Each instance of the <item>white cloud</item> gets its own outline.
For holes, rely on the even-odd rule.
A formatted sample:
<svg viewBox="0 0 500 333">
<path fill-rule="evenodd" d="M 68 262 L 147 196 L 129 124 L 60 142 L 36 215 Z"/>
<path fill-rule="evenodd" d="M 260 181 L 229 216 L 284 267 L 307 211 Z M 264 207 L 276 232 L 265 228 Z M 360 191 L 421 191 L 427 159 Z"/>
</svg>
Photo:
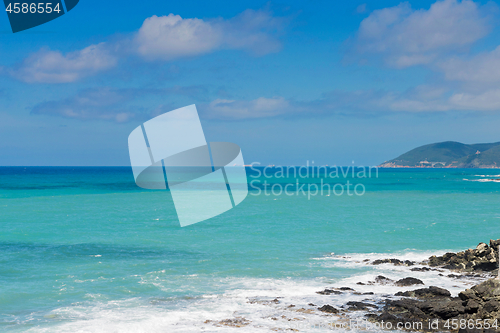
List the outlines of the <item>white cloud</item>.
<svg viewBox="0 0 500 333">
<path fill-rule="evenodd" d="M 235 17 L 227 20 L 222 19 L 204 20 L 196 18 L 182 18 L 178 15 L 170 14 L 166 16 L 153 16 L 146 19 L 138 31 L 130 37 L 125 37 L 113 43 L 102 43 L 64 54 L 59 51 L 44 49 L 32 54 L 15 67 L 7 70 L 12 76 L 22 81 L 30 83 L 63 83 L 74 82 L 85 77 L 93 75 L 116 66 L 118 59 L 138 54 L 147 60 L 159 60 L 168 61 L 179 58 L 200 55 L 223 49 L 238 49 L 247 51 L 255 55 L 262 55 L 277 51 L 282 47 L 277 37 L 283 27 L 283 19 L 274 17 L 267 11 L 247 10 Z"/>
<path fill-rule="evenodd" d="M 444 0 L 433 3 L 429 9 L 413 10 L 408 3 L 403 3 L 397 6 L 374 11 L 365 19 L 361 22 L 355 43 L 356 51 L 361 52 L 381 55 L 387 65 L 398 68 L 402 68 L 422 64 L 429 64 L 440 56 L 449 52 L 466 50 L 468 46 L 485 36 L 489 31 L 489 21 L 483 10 L 474 2 L 467 0 L 459 2 L 455 0 Z"/>
<path fill-rule="evenodd" d="M 231 119 L 236 120 L 240 119 L 259 118 L 272 117 L 284 114 L 291 108 L 289 102 L 282 97 L 267 98 L 261 97 L 256 99 L 248 101 L 242 100 L 238 101 L 236 100 L 216 99 L 207 105 L 202 107 L 208 117 L 219 119 Z"/>
<path fill-rule="evenodd" d="M 135 37 L 139 53 L 143 56 L 150 59 L 159 59 L 168 60 L 185 56 L 189 56 L 201 54 L 209 52 L 220 46 L 223 37 L 223 33 L 219 27 L 214 27 L 208 23 L 196 18 L 192 19 L 183 19 L 178 15 L 170 14 L 166 16 L 159 17 L 155 15 L 146 19 Z"/>
<path fill-rule="evenodd" d="M 232 49 L 241 49 L 246 50 L 258 56 L 279 51 L 281 48 L 281 44 L 277 38 L 282 32 L 285 20 L 282 18 L 273 17 L 270 12 L 262 10 L 257 11 L 248 9 L 243 12 L 239 15 L 227 21 L 222 21 L 219 23 L 224 32 L 224 43 L 222 47 Z"/>
<path fill-rule="evenodd" d="M 10 70 L 11 75 L 23 81 L 31 83 L 64 83 L 73 82 L 86 76 L 92 75 L 110 68 L 116 65 L 117 59 L 107 50 L 105 42 L 96 45 L 92 45 L 81 50 L 68 53 L 64 56 L 61 52 L 42 49 L 26 58 L 18 67 Z"/>
<path fill-rule="evenodd" d="M 489 112 L 500 111 L 500 89 L 490 89 L 486 91 L 477 93 L 455 92 L 451 89 L 447 89 L 444 87 L 422 85 L 404 92 L 386 91 L 375 92 L 371 91 L 345 92 L 335 92 L 328 94 L 321 104 L 328 112 L 333 113 L 346 111 L 349 114 L 353 115 L 374 112 L 409 112 L 413 113 L 432 112 L 458 112 L 462 111 L 471 112 Z M 339 99 L 334 97 L 341 94 L 343 97 Z"/>
<path fill-rule="evenodd" d="M 57 101 L 50 101 L 37 104 L 31 111 L 32 114 L 57 116 L 65 118 L 70 118 L 84 120 L 104 120 L 113 121 L 121 123 L 143 116 L 139 113 L 124 107 L 125 102 L 131 101 L 135 96 L 134 92 L 110 89 L 108 88 L 101 88 L 97 89 L 88 89 L 80 92 L 76 95 L 69 98 Z"/>
<path fill-rule="evenodd" d="M 278 51 L 281 45 L 274 35 L 281 28 L 281 20 L 272 17 L 268 11 L 261 11 L 247 10 L 233 19 L 225 20 L 221 19 L 206 21 L 196 18 L 188 18 L 184 19 L 178 15 L 171 14 L 159 17 L 155 15 L 145 20 L 134 39 L 137 48 L 137 52 L 145 58 L 151 60 L 167 60 L 209 53 L 219 49 L 241 49 L 249 51 L 257 55 Z"/>
<path fill-rule="evenodd" d="M 443 72 L 447 80 L 454 80 L 466 82 L 481 83 L 491 84 L 492 83 L 500 83 L 500 46 L 493 50 L 494 51 L 482 53 L 468 59 L 463 59 L 455 57 L 442 61 L 439 65 L 439 67 Z"/>
<path fill-rule="evenodd" d="M 500 111 L 500 89 L 492 89 L 478 94 L 464 93 L 457 93 L 450 97 L 450 102 L 452 107 L 458 109 L 470 110 L 477 111 Z"/>
</svg>

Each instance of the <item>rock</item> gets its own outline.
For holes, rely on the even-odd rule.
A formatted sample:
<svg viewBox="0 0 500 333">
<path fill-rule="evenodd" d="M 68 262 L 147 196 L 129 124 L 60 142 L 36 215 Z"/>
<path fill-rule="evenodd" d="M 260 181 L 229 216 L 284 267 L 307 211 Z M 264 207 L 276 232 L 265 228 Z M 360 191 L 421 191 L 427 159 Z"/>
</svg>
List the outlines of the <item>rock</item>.
<svg viewBox="0 0 500 333">
<path fill-rule="evenodd" d="M 471 299 L 466 302 L 465 311 L 467 313 L 471 314 L 475 313 L 479 310 L 480 306 L 480 304 L 479 303 L 472 299 Z"/>
<path fill-rule="evenodd" d="M 447 297 L 451 297 L 451 293 L 448 290 L 434 286 L 431 286 L 427 288 L 418 289 L 410 291 L 396 293 L 395 296 L 404 296 L 409 297 L 426 298 Z"/>
<path fill-rule="evenodd" d="M 352 310 L 369 310 L 369 308 L 377 308 L 377 306 L 367 303 L 354 301 L 350 301 L 346 304 L 350 307 L 347 309 Z"/>
<path fill-rule="evenodd" d="M 487 244 L 481 242 L 481 243 L 478 244 L 476 248 L 476 255 L 480 256 L 481 255 L 485 253 L 489 248 Z"/>
<path fill-rule="evenodd" d="M 492 279 L 485 281 L 471 288 L 475 293 L 476 295 L 484 300 L 493 299 L 493 298 L 498 299 L 500 299 L 500 280 L 495 279 Z"/>
<path fill-rule="evenodd" d="M 464 291 L 459 293 L 459 297 L 462 301 L 466 302 L 470 300 L 474 300 L 478 302 L 482 302 L 481 301 L 480 297 L 476 294 L 475 290 L 471 289 L 467 289 Z"/>
<path fill-rule="evenodd" d="M 494 262 L 481 262 L 474 265 L 473 268 L 474 270 L 485 271 L 493 271 L 497 269 L 498 267 L 498 265 L 496 261 Z"/>
<path fill-rule="evenodd" d="M 413 261 L 407 260 L 403 261 L 395 258 L 390 258 L 392 259 L 378 259 L 373 261 L 372 264 L 373 265 L 377 265 L 386 263 L 390 263 L 396 265 L 400 265 L 411 266 L 415 264 L 415 262 Z"/>
<path fill-rule="evenodd" d="M 492 299 L 488 301 L 483 305 L 483 310 L 487 312 L 488 313 L 490 313 L 498 311 L 500 308 L 500 303 L 499 301 L 495 299 Z"/>
<path fill-rule="evenodd" d="M 429 266 L 440 266 L 444 264 L 450 260 L 455 254 L 456 253 L 445 253 L 444 255 L 439 257 L 435 256 L 431 256 L 429 259 Z"/>
<path fill-rule="evenodd" d="M 323 312 L 332 313 L 334 313 L 335 314 L 339 312 L 339 310 L 330 305 L 327 304 L 321 307 L 317 309 Z"/>
<path fill-rule="evenodd" d="M 224 326 L 235 327 L 242 327 L 246 326 L 250 324 L 250 321 L 242 317 L 237 317 L 233 319 L 227 319 L 219 321 L 215 321 L 207 320 L 203 323 L 212 323 L 216 326 L 220 327 Z"/>
<path fill-rule="evenodd" d="M 493 250 L 497 251 L 498 247 L 500 244 L 500 239 L 496 240 L 492 240 L 490 239 L 489 245 Z"/>
<path fill-rule="evenodd" d="M 425 284 L 420 280 L 412 277 L 409 277 L 398 280 L 395 284 L 398 286 L 408 286 L 420 284 Z"/>
<path fill-rule="evenodd" d="M 342 292 L 340 291 L 335 290 L 331 289 L 324 289 L 326 290 L 315 292 L 318 294 L 325 295 L 338 294 L 342 294 Z"/>
<path fill-rule="evenodd" d="M 359 282 L 355 283 L 358 285 L 365 285 L 365 283 Z"/>
<path fill-rule="evenodd" d="M 341 287 L 337 289 L 340 289 L 338 290 L 347 291 L 353 291 L 355 290 L 349 287 Z"/>
<path fill-rule="evenodd" d="M 475 249 L 470 249 L 456 253 L 447 253 L 442 256 L 431 256 L 428 260 L 429 266 L 441 266 L 444 268 L 452 270 L 471 271 L 479 271 L 490 272 L 496 270 L 498 267 L 498 245 L 500 245 L 500 239 L 496 240 L 490 240 L 490 245 L 483 243 L 479 243 Z"/>
<path fill-rule="evenodd" d="M 461 299 L 455 298 L 450 301 L 446 300 L 447 301 L 435 302 L 430 302 L 429 313 L 438 317 L 445 320 L 451 318 L 455 317 L 465 312 L 465 309 L 463 305 Z"/>
<path fill-rule="evenodd" d="M 410 269 L 412 271 L 418 271 L 422 272 L 426 271 L 430 271 L 433 269 L 426 267 L 419 267 Z"/>
<path fill-rule="evenodd" d="M 388 284 L 393 282 L 393 280 L 381 275 L 380 275 L 375 278 L 375 282 L 381 284 Z"/>
<path fill-rule="evenodd" d="M 403 299 L 399 300 L 386 300 L 386 302 L 382 314 L 376 317 L 369 317 L 369 320 L 377 322 L 390 322 L 394 324 L 394 327 L 399 322 L 422 322 L 428 319 L 429 316 L 427 315 L 418 307 L 422 302 L 417 300 L 409 299 Z"/>
<path fill-rule="evenodd" d="M 460 293 L 458 297 L 452 297 L 448 290 L 432 286 L 428 288 L 423 288 L 405 292 L 400 292 L 395 295 L 400 296 L 413 297 L 397 300 L 386 299 L 382 314 L 368 316 L 368 320 L 373 321 L 380 321 L 383 317 L 385 321 L 394 323 L 399 322 L 427 322 L 437 320 L 440 322 L 439 327 L 442 330 L 451 330 L 443 326 L 447 320 L 452 319 L 459 323 L 464 320 L 467 324 L 467 329 L 461 331 L 470 333 L 475 332 L 476 327 L 470 328 L 468 323 L 475 323 L 479 322 L 484 325 L 486 319 L 490 319 L 491 329 L 485 330 L 478 327 L 477 333 L 495 332 L 498 333 L 500 329 L 493 326 L 494 320 L 500 321 L 500 280 L 490 279 Z"/>
</svg>

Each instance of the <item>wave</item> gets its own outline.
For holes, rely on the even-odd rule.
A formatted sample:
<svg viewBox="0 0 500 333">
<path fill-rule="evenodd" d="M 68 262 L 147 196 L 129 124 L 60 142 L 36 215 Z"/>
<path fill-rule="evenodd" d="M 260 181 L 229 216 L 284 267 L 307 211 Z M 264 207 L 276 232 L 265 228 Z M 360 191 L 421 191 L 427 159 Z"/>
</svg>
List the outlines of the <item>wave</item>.
<svg viewBox="0 0 500 333">
<path fill-rule="evenodd" d="M 500 178 L 481 179 L 465 179 L 465 178 L 462 180 L 468 181 L 485 182 L 500 182 Z"/>
<path fill-rule="evenodd" d="M 33 322 L 27 323 L 30 328 L 23 332 L 126 332 L 134 333 L 149 332 L 229 332 L 238 326 L 238 332 L 254 332 L 285 331 L 292 329 L 310 332 L 331 332 L 332 327 L 325 327 L 325 323 L 333 323 L 347 320 L 345 316 L 327 314 L 316 309 L 326 304 L 343 309 L 348 301 L 363 301 L 381 308 L 386 297 L 399 298 L 392 295 L 397 292 L 416 289 L 420 286 L 400 287 L 390 284 L 372 283 L 378 275 L 382 275 L 395 281 L 407 277 L 414 277 L 423 281 L 426 287 L 434 285 L 448 289 L 454 295 L 485 279 L 487 276 L 463 276 L 451 275 L 449 270 L 439 269 L 424 272 L 411 269 L 429 267 L 418 263 L 411 266 L 397 266 L 390 264 L 372 265 L 373 261 L 377 259 L 393 258 L 420 262 L 432 255 L 441 255 L 447 251 L 436 252 L 407 250 L 395 253 L 356 253 L 339 255 L 330 254 L 317 258 L 311 258 L 311 266 L 318 265 L 327 268 L 342 270 L 346 274 L 336 279 L 321 277 L 307 279 L 291 278 L 213 278 L 212 283 L 219 288 L 219 293 L 208 293 L 193 297 L 157 297 L 153 298 L 139 297 L 114 301 L 91 301 L 53 310 L 45 315 L 45 322 L 34 326 Z M 316 292 L 326 289 L 343 289 L 340 294 L 321 295 Z M 350 311 L 349 318 L 363 318 L 365 311 Z M 197 277 L 191 276 L 190 284 L 195 283 L 192 279 Z"/>
</svg>

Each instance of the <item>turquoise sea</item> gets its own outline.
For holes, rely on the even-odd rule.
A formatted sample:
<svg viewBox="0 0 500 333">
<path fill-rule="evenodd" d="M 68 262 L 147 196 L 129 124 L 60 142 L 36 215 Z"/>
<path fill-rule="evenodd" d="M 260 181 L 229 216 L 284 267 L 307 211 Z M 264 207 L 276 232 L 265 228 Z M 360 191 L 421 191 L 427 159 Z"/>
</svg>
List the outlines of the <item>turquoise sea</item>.
<svg viewBox="0 0 500 333">
<path fill-rule="evenodd" d="M 424 259 L 431 254 L 474 247 L 480 242 L 500 238 L 500 183 L 489 179 L 500 178 L 500 170 L 468 169 L 381 169 L 370 178 L 353 178 L 351 174 L 338 178 L 312 177 L 298 180 L 309 184 L 325 183 L 345 185 L 347 181 L 364 186 L 364 195 L 306 195 L 265 195 L 263 182 L 296 186 L 296 177 L 276 177 L 277 168 L 268 171 L 269 178 L 247 167 L 249 180 L 257 180 L 259 191 L 251 187 L 248 197 L 234 209 L 204 222 L 180 228 L 169 191 L 142 190 L 135 185 L 131 169 L 127 167 L 0 167 L 0 332 L 233 332 L 236 328 L 215 322 L 231 318 L 245 318 L 248 322 L 237 332 L 268 332 L 272 329 L 285 330 L 292 321 L 275 317 L 296 318 L 302 322 L 327 320 L 321 316 L 287 312 L 287 305 L 325 302 L 314 292 L 331 285 L 356 285 L 357 281 L 369 280 L 382 271 L 395 277 L 406 276 L 408 272 L 398 268 L 363 264 L 362 259 L 394 257 Z M 387 292 L 383 287 L 365 286 L 363 290 L 378 293 Z M 279 304 L 269 304 L 269 300 L 278 297 Z M 329 304 L 346 300 L 329 298 Z M 324 331 L 319 327 L 299 331 Z M 441 284 L 459 287 L 442 279 Z M 440 277 L 427 275 L 433 282 Z"/>
</svg>

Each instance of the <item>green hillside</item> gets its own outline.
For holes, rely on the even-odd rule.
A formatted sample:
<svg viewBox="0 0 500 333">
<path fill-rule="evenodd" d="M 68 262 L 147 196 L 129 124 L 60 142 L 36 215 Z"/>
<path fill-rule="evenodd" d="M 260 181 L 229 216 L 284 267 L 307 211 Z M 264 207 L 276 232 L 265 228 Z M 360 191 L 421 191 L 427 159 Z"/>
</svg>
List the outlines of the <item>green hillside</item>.
<svg viewBox="0 0 500 333">
<path fill-rule="evenodd" d="M 500 167 L 500 142 L 494 143 L 472 144 L 466 144 L 450 141 L 445 142 L 430 144 L 419 147 L 401 155 L 396 158 L 381 164 L 380 167 L 446 167 L 469 168 L 485 168 Z"/>
</svg>

